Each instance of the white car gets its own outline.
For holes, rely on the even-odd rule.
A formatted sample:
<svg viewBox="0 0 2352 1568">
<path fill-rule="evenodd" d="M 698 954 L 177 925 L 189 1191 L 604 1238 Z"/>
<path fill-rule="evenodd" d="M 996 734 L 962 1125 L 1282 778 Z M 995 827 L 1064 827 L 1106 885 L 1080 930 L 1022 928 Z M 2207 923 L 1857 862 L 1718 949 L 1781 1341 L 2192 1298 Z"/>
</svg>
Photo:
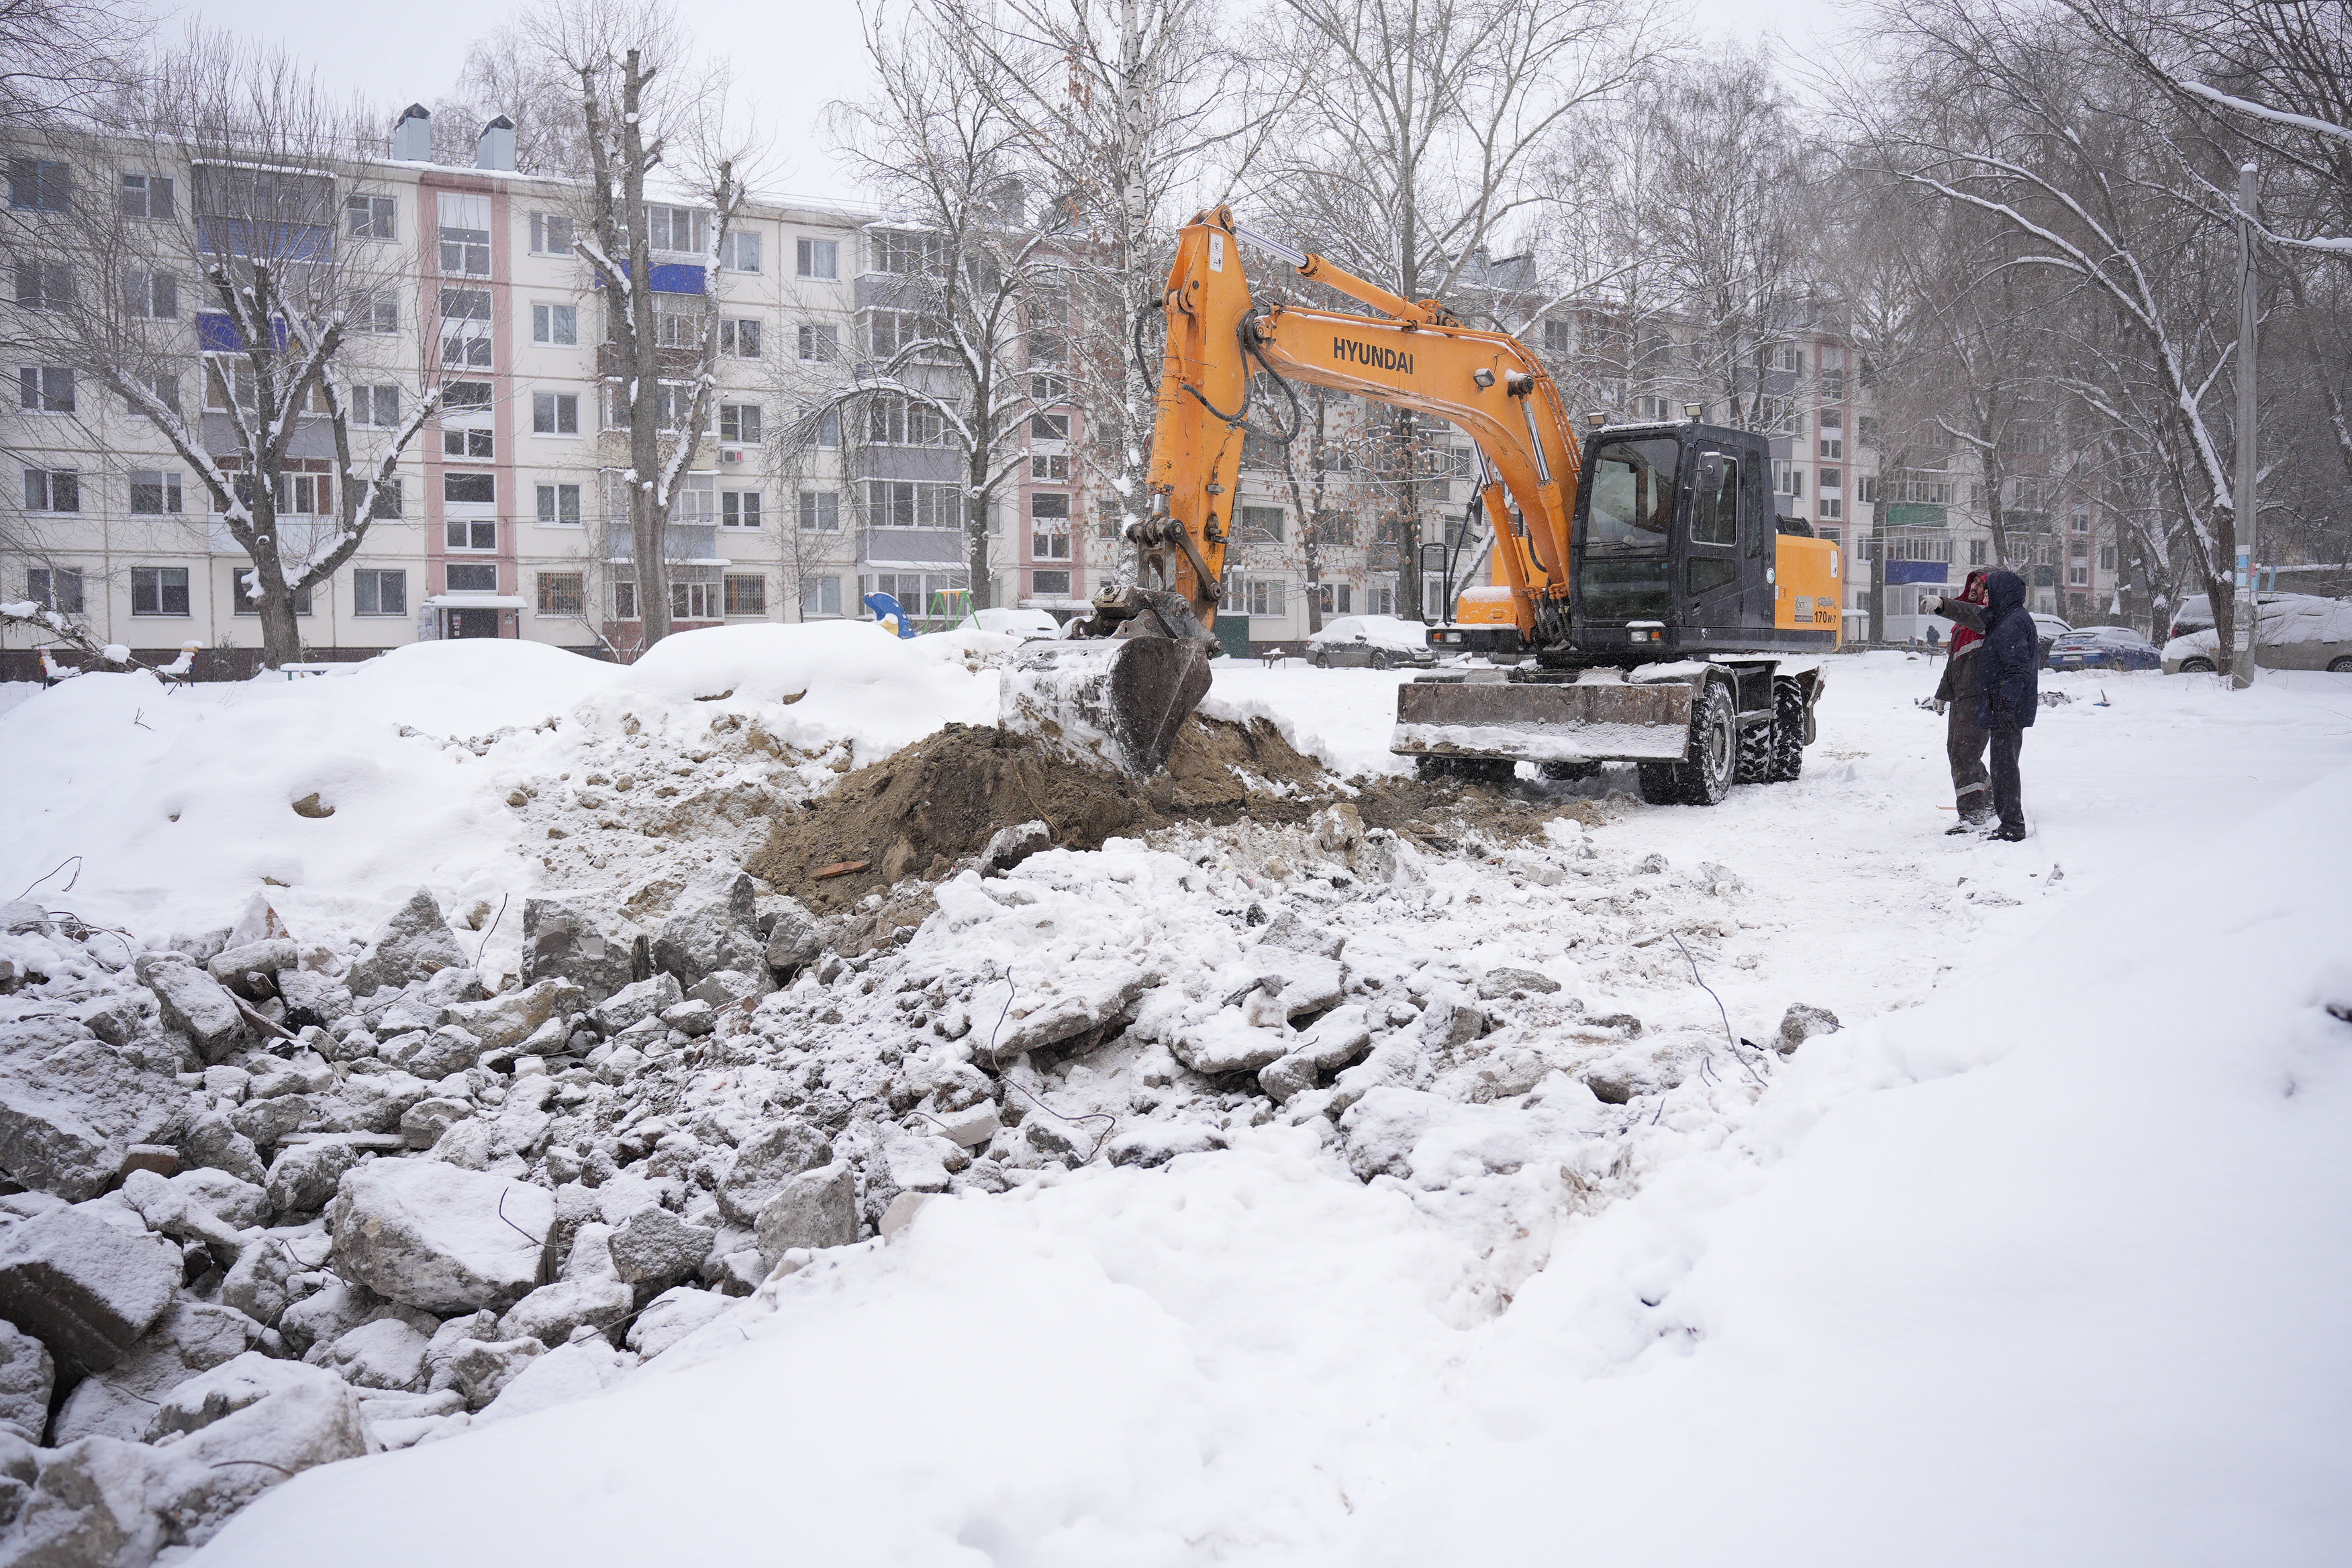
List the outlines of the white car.
<svg viewBox="0 0 2352 1568">
<path fill-rule="evenodd" d="M 2301 596 L 2262 605 L 2255 651 L 2257 668 L 2352 673 L 2352 603 Z M 2215 630 L 2208 628 L 2173 638 L 2162 649 L 2164 673 L 2209 672 L 2219 668 Z"/>
<path fill-rule="evenodd" d="M 1307 658 L 1318 668 L 1385 668 L 1402 664 L 1427 665 L 1434 663 L 1434 656 L 1428 645 L 1426 626 L 1391 616 L 1349 616 L 1333 619 L 1307 639 Z"/>
<path fill-rule="evenodd" d="M 992 607 L 978 610 L 967 617 L 957 629 L 971 629 L 1030 638 L 1061 637 L 1061 626 L 1051 614 L 1044 610 Z"/>
</svg>

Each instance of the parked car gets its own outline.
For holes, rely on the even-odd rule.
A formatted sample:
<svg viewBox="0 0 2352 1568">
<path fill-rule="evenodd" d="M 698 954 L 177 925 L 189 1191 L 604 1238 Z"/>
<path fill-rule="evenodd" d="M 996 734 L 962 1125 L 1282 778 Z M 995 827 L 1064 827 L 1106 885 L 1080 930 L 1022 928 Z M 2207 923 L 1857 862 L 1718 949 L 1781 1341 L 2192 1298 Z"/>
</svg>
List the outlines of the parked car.
<svg viewBox="0 0 2352 1568">
<path fill-rule="evenodd" d="M 2168 638 L 2177 639 L 2213 628 L 2215 624 L 2209 595 L 2200 594 L 2185 598 L 2174 616 L 2168 630 Z M 2327 604 L 2336 602 L 2315 595 L 2286 593 L 2264 593 L 2258 596 L 2263 606 L 2305 603 Z"/>
<path fill-rule="evenodd" d="M 2352 603 L 2297 595 L 2262 606 L 2255 649 L 2255 663 L 2259 668 L 2352 673 Z M 2216 633 L 2210 627 L 2171 640 L 2161 652 L 2164 672 L 2211 672 L 2219 668 Z"/>
<path fill-rule="evenodd" d="M 991 607 L 978 610 L 960 623 L 959 629 L 973 629 L 1029 638 L 1052 638 L 1060 637 L 1062 624 L 1053 614 L 1042 609 Z"/>
<path fill-rule="evenodd" d="M 1349 616 L 1328 621 L 1321 631 L 1307 638 L 1307 658 L 1318 668 L 1383 668 L 1402 665 L 1426 666 L 1435 663 L 1435 657 L 1426 643 L 1427 629 L 1423 624 L 1387 616 Z"/>
<path fill-rule="evenodd" d="M 2047 667 L 2054 670 L 2097 668 L 2125 670 L 2153 670 L 2160 668 L 2163 655 L 2151 641 L 2132 628 L 2118 626 L 2095 626 L 2067 631 L 2053 640 L 2046 657 Z"/>
<path fill-rule="evenodd" d="M 2070 624 L 2052 615 L 2033 613 L 2032 617 L 2037 628 L 2037 658 L 2044 660 L 2048 658 L 2055 638 L 2074 630 Z"/>
</svg>

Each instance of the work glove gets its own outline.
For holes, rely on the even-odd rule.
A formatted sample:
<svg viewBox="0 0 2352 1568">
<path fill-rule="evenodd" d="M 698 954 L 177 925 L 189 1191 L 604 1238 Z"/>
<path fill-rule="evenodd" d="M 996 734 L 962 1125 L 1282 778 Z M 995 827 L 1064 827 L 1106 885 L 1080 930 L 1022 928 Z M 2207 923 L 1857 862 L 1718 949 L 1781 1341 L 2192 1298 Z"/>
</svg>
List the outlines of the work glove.
<svg viewBox="0 0 2352 1568">
<path fill-rule="evenodd" d="M 1938 699 L 1931 700 L 1929 705 L 1932 710 L 1937 716 L 1941 717 L 1945 715 L 1948 705 L 1945 700 Z"/>
</svg>

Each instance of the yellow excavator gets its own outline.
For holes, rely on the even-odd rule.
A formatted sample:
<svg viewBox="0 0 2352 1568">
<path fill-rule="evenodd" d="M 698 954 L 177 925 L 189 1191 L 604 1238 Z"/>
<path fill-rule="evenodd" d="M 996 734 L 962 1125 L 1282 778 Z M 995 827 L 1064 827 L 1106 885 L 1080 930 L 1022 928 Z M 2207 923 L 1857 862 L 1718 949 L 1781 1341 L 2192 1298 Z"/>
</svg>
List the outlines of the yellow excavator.
<svg viewBox="0 0 2352 1568">
<path fill-rule="evenodd" d="M 1392 747 L 1427 776 L 1507 778 L 1524 762 L 1558 779 L 1588 776 L 1607 761 L 1636 762 L 1643 797 L 1655 804 L 1716 805 L 1735 784 L 1798 777 L 1822 684 L 1816 658 L 1840 646 L 1842 568 L 1837 546 L 1774 514 L 1766 438 L 1697 419 L 1622 425 L 1591 416 L 1581 440 L 1558 386 L 1533 353 L 1510 333 L 1465 326 L 1434 299 L 1414 302 L 1235 224 L 1227 207 L 1202 213 L 1182 229 L 1162 303 L 1168 326 L 1150 472 L 1150 514 L 1129 528 L 1140 554 L 1139 582 L 1103 591 L 1061 641 L 1030 645 L 1005 679 L 1004 725 L 1140 776 L 1163 767 L 1181 725 L 1206 693 L 1246 432 L 1285 437 L 1279 420 L 1253 421 L 1252 407 L 1299 381 L 1438 416 L 1466 431 L 1479 452 L 1478 499 L 1528 664 L 1423 674 L 1400 687 Z M 1254 303 L 1240 262 L 1244 242 L 1379 314 Z"/>
</svg>

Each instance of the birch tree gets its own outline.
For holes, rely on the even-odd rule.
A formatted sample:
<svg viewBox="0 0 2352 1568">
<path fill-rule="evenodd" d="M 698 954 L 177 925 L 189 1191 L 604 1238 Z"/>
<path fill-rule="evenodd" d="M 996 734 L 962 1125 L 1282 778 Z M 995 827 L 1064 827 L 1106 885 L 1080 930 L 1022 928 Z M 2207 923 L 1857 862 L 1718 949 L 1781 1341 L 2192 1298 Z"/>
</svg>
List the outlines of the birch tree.
<svg viewBox="0 0 2352 1568">
<path fill-rule="evenodd" d="M 194 479 L 199 496 L 251 564 L 242 591 L 259 618 L 265 663 L 273 668 L 301 658 L 297 605 L 358 552 L 376 520 L 400 514 L 399 459 L 439 407 L 439 374 L 403 324 L 398 280 L 407 270 L 400 247 L 359 238 L 341 159 L 360 133 L 359 121 L 283 54 L 246 49 L 217 35 L 196 35 L 155 65 L 111 110 L 112 127 L 152 161 L 130 189 L 103 142 L 77 134 L 49 143 L 64 183 L 54 205 L 13 230 L 21 309 L 12 326 L 25 356 L 57 367 L 19 391 L 24 407 L 74 416 L 101 451 L 116 447 L 116 412 L 159 439 Z M 177 513 L 184 501 L 174 488 L 152 510 Z"/>
</svg>

